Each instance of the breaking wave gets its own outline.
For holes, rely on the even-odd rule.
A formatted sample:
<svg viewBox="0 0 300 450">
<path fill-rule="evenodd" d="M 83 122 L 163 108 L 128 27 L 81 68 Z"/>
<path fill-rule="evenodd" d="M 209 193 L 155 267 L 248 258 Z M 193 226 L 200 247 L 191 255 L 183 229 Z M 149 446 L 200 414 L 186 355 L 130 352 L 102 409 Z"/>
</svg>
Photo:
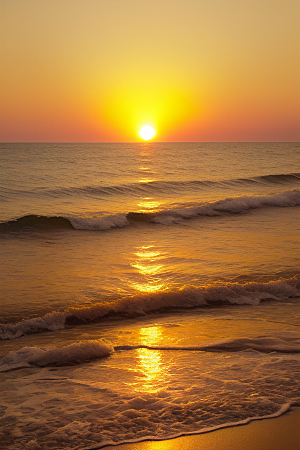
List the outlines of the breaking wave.
<svg viewBox="0 0 300 450">
<path fill-rule="evenodd" d="M 264 353 L 284 353 L 291 354 L 300 353 L 300 339 L 292 337 L 286 338 L 275 338 L 262 336 L 257 338 L 245 338 L 219 342 L 208 345 L 183 347 L 179 346 L 153 346 L 140 344 L 138 345 L 125 345 L 113 347 L 112 343 L 99 340 L 90 340 L 77 342 L 66 346 L 52 349 L 45 349 L 38 347 L 24 347 L 19 350 L 10 352 L 0 360 L 0 372 L 2 372 L 27 367 L 42 367 L 52 365 L 65 365 L 86 363 L 92 360 L 108 356 L 115 351 L 127 351 L 139 349 L 145 349 L 157 351 L 181 351 L 222 352 L 230 352 L 253 351 Z"/>
<path fill-rule="evenodd" d="M 278 194 L 266 196 L 243 196 L 235 198 L 229 198 L 210 203 L 207 203 L 200 206 L 185 208 L 178 208 L 166 210 L 155 214 L 151 222 L 159 223 L 167 225 L 185 219 L 194 218 L 198 216 L 210 216 L 208 217 L 218 216 L 226 214 L 233 214 L 244 213 L 250 210 L 259 209 L 269 207 L 289 207 L 300 206 L 300 190 L 295 190 L 291 191 L 288 191 Z"/>
<path fill-rule="evenodd" d="M 114 228 L 123 227 L 129 225 L 126 215 L 118 214 L 97 218 L 75 218 L 77 217 L 68 218 L 57 216 L 51 217 L 35 215 L 28 215 L 11 221 L 0 223 L 0 232 L 8 232 L 27 231 L 38 230 L 49 231 L 57 229 L 75 229 L 80 230 L 105 231 Z"/>
<path fill-rule="evenodd" d="M 63 347 L 51 349 L 44 349 L 37 347 L 24 347 L 15 352 L 11 352 L 0 360 L 0 372 L 26 367 L 36 366 L 41 367 L 49 365 L 63 365 L 84 363 L 94 359 L 110 355 L 113 351 L 113 348 L 111 344 L 100 340 L 88 340 L 70 344 Z"/>
<path fill-rule="evenodd" d="M 244 213 L 251 210 L 273 207 L 291 207 L 300 206 L 300 190 L 296 189 L 277 194 L 262 196 L 244 196 L 232 198 L 228 198 L 191 207 L 186 205 L 179 208 L 166 209 L 155 213 L 150 213 L 130 212 L 126 214 L 117 214 L 93 218 L 81 217 L 50 217 L 35 215 L 29 215 L 13 220 L 0 223 L 0 232 L 9 232 L 39 230 L 68 229 L 99 231 L 104 231 L 116 228 L 122 228 L 130 225 L 136 222 L 155 223 L 169 225 L 184 220 L 203 216 L 210 217 L 232 214 Z"/>
<path fill-rule="evenodd" d="M 106 318 L 132 318 L 158 311 L 164 311 L 178 309 L 185 310 L 193 308 L 228 305 L 257 305 L 262 301 L 268 299 L 281 301 L 293 297 L 300 296 L 300 291 L 297 285 L 297 280 L 293 278 L 286 282 L 281 281 L 265 283 L 229 284 L 204 288 L 191 288 L 175 292 L 167 291 L 122 298 L 114 301 L 98 303 L 89 306 L 73 308 L 60 312 L 52 312 L 44 316 L 23 320 L 17 323 L 0 324 L 0 339 L 15 339 L 27 334 L 63 329 L 67 326 L 71 326 L 102 320 Z"/>
</svg>

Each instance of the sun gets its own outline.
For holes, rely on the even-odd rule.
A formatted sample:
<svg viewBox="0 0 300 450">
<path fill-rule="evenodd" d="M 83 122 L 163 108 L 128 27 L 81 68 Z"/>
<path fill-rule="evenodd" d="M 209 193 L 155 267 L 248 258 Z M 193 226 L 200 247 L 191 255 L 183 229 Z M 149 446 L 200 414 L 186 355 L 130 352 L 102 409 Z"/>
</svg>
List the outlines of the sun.
<svg viewBox="0 0 300 450">
<path fill-rule="evenodd" d="M 143 140 L 147 141 L 153 138 L 155 134 L 155 131 L 151 126 L 147 125 L 143 127 L 142 127 L 140 131 L 139 130 L 139 135 Z"/>
</svg>

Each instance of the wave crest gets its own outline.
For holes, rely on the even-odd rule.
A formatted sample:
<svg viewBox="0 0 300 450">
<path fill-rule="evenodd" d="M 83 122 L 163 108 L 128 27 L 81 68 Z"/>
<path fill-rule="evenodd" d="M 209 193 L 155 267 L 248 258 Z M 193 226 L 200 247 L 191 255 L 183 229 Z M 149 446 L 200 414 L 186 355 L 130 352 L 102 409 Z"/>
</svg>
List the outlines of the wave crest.
<svg viewBox="0 0 300 450">
<path fill-rule="evenodd" d="M 130 212 L 126 214 L 116 214 L 93 218 L 83 217 L 65 217 L 57 216 L 51 217 L 35 215 L 28 215 L 11 221 L 0 223 L 0 232 L 9 232 L 39 230 L 68 229 L 99 231 L 104 231 L 116 228 L 122 228 L 138 222 L 147 224 L 156 223 L 167 225 L 171 225 L 182 220 L 205 216 L 211 217 L 232 214 L 244 213 L 250 210 L 259 209 L 267 207 L 291 207 L 300 206 L 300 190 L 297 189 L 276 194 L 264 196 L 245 196 L 233 198 L 228 198 L 192 207 L 188 206 L 179 208 L 167 209 L 154 213 Z"/>
<path fill-rule="evenodd" d="M 300 190 L 294 190 L 266 196 L 245 196 L 234 198 L 229 198 L 211 203 L 208 203 L 197 207 L 185 208 L 179 208 L 162 211 L 156 214 L 151 221 L 167 225 L 176 222 L 180 220 L 193 218 L 199 216 L 219 216 L 225 214 L 235 214 L 247 212 L 249 210 L 258 209 L 266 207 L 291 207 L 300 206 Z"/>
<path fill-rule="evenodd" d="M 115 215 L 107 216 L 100 218 L 71 218 L 69 219 L 73 227 L 78 230 L 104 231 L 115 228 L 121 228 L 130 225 L 130 224 L 126 216 L 122 214 L 117 214 Z"/>
<path fill-rule="evenodd" d="M 243 338 L 224 341 L 202 346 L 153 346 L 140 344 L 138 345 L 123 345 L 113 347 L 111 343 L 100 340 L 90 340 L 77 342 L 63 347 L 59 347 L 51 349 L 45 349 L 38 347 L 24 347 L 14 352 L 10 352 L 0 360 L 0 372 L 3 372 L 28 367 L 43 367 L 51 365 L 65 365 L 86 363 L 94 359 L 98 359 L 109 355 L 116 351 L 127 351 L 139 349 L 145 349 L 157 351 L 181 351 L 222 352 L 256 351 L 262 353 L 284 353 L 293 354 L 300 353 L 300 339 L 292 337 L 280 338 L 276 338 L 265 336 L 254 338 Z"/>
<path fill-rule="evenodd" d="M 113 351 L 113 348 L 111 344 L 100 340 L 88 340 L 86 341 L 82 341 L 58 348 L 50 349 L 44 349 L 37 347 L 24 347 L 15 352 L 11 352 L 0 360 L 0 372 L 26 367 L 36 366 L 41 367 L 49 365 L 66 365 L 86 362 L 98 358 L 110 355 Z"/>
<path fill-rule="evenodd" d="M 229 284 L 204 288 L 194 288 L 175 292 L 167 291 L 131 297 L 126 297 L 110 302 L 97 303 L 91 306 L 72 308 L 62 312 L 53 312 L 41 317 L 29 319 L 13 324 L 0 324 L 0 339 L 14 339 L 26 334 L 63 329 L 67 325 L 77 325 L 113 317 L 121 318 L 136 317 L 154 312 L 179 308 L 183 310 L 187 309 L 229 304 L 236 305 L 257 305 L 265 299 L 282 300 L 300 295 L 300 291 L 296 286 L 296 280 L 292 279 L 288 282 L 251 283 L 245 284 Z"/>
</svg>

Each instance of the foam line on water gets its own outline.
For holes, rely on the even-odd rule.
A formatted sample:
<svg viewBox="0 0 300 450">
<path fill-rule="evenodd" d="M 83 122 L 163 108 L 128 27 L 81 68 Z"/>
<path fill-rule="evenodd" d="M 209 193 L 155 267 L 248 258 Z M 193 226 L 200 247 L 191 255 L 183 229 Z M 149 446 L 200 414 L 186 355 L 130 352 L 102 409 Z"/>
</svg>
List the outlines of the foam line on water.
<svg viewBox="0 0 300 450">
<path fill-rule="evenodd" d="M 177 433 L 166 436 L 162 438 L 155 436 L 148 436 L 145 438 L 135 439 L 131 439 L 117 442 L 111 441 L 107 441 L 100 444 L 87 447 L 84 448 L 84 450 L 99 450 L 106 447 L 119 445 L 126 444 L 135 444 L 143 442 L 152 441 L 156 441 L 169 440 L 177 438 L 183 436 L 189 436 L 209 433 L 215 431 L 227 428 L 230 428 L 243 425 L 246 425 L 254 421 L 261 420 L 276 418 L 281 416 L 286 413 L 290 411 L 292 407 L 300 407 L 300 401 L 294 401 L 283 404 L 275 413 L 259 416 L 249 417 L 246 419 L 234 422 L 226 422 L 216 426 L 203 428 L 198 431 L 185 432 Z"/>
</svg>

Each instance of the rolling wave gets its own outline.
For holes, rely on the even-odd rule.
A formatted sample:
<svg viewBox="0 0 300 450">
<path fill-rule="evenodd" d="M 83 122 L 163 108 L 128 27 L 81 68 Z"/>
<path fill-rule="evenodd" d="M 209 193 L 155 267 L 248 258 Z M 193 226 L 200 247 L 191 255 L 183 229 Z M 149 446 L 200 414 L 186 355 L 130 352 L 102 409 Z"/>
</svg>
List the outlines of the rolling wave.
<svg viewBox="0 0 300 450">
<path fill-rule="evenodd" d="M 211 217 L 232 214 L 244 213 L 251 210 L 273 207 L 291 207 L 300 206 L 300 190 L 295 189 L 277 194 L 260 196 L 244 196 L 228 198 L 191 207 L 187 206 L 162 210 L 158 212 L 152 213 L 130 212 L 126 214 L 117 214 L 94 218 L 78 217 L 65 217 L 57 216 L 51 217 L 35 215 L 29 215 L 13 220 L 0 223 L 0 232 L 9 232 L 38 230 L 69 229 L 99 231 L 104 231 L 116 228 L 122 228 L 136 222 L 147 222 L 168 225 L 188 219 L 204 216 Z"/>
<path fill-rule="evenodd" d="M 27 231 L 38 230 L 49 231 L 59 229 L 95 230 L 103 231 L 118 227 L 123 227 L 130 224 L 129 223 L 125 215 L 121 214 L 115 214 L 117 215 L 106 216 L 98 218 L 80 218 L 75 217 L 69 218 L 58 216 L 46 217 L 48 216 L 29 215 L 18 218 L 18 219 L 0 223 L 0 232 L 10 232 Z"/>
<path fill-rule="evenodd" d="M 230 352 L 253 351 L 264 353 L 272 353 L 293 354 L 300 353 L 300 339 L 292 337 L 278 338 L 263 336 L 255 338 L 244 338 L 228 340 L 200 346 L 153 346 L 140 344 L 136 345 L 123 345 L 113 347 L 112 343 L 99 340 L 88 340 L 73 343 L 63 347 L 58 347 L 50 349 L 45 349 L 38 347 L 24 347 L 19 350 L 10 352 L 0 360 L 0 372 L 4 372 L 26 367 L 39 367 L 76 364 L 80 364 L 111 355 L 115 351 L 127 351 L 139 349 L 144 349 L 158 351 L 219 352 Z"/>
<path fill-rule="evenodd" d="M 152 221 L 153 222 L 167 225 L 186 219 L 190 219 L 199 216 L 211 216 L 209 217 L 231 214 L 245 213 L 250 210 L 260 209 L 268 207 L 291 207 L 300 206 L 300 190 L 293 190 L 291 191 L 286 191 L 282 193 L 264 196 L 244 196 L 233 198 L 229 198 L 206 204 L 200 206 L 185 208 L 176 208 L 163 211 L 156 213 Z"/>
<path fill-rule="evenodd" d="M 100 340 L 88 340 L 75 343 L 62 347 L 51 349 L 44 349 L 37 347 L 24 347 L 15 352 L 11 352 L 0 360 L 0 372 L 26 367 L 30 367 L 35 366 L 42 367 L 50 365 L 63 365 L 84 363 L 93 359 L 104 357 L 109 355 L 113 352 L 113 348 L 111 344 Z"/>
<path fill-rule="evenodd" d="M 175 292 L 167 291 L 122 298 L 109 302 L 95 303 L 94 305 L 69 309 L 61 312 L 53 312 L 41 317 L 25 319 L 17 323 L 0 324 L 0 339 L 15 339 L 27 334 L 63 329 L 67 326 L 73 326 L 98 321 L 107 318 L 133 318 L 159 311 L 159 312 L 177 309 L 186 310 L 194 308 L 229 305 L 258 305 L 262 300 L 271 299 L 281 301 L 291 297 L 296 297 L 300 295 L 300 291 L 297 285 L 297 279 L 293 278 L 285 282 L 234 284 L 227 283 L 222 286 L 203 288 L 191 288 Z"/>
</svg>

